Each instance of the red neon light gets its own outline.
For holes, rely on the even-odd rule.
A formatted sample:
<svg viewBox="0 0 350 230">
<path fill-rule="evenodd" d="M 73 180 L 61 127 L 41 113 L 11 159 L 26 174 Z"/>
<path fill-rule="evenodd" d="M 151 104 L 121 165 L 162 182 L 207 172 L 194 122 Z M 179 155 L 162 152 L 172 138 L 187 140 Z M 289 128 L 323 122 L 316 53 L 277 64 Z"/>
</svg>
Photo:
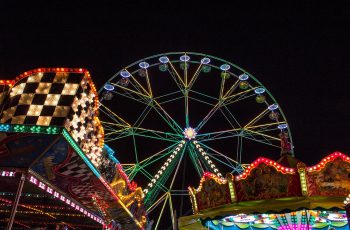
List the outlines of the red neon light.
<svg viewBox="0 0 350 230">
<path fill-rule="evenodd" d="M 341 158 L 342 160 L 347 162 L 350 163 L 350 157 L 340 152 L 334 152 L 321 160 L 320 163 L 317 164 L 313 166 L 307 167 L 308 172 L 313 172 L 322 170 L 327 164 L 328 163 L 333 161 L 338 158 Z"/>
<path fill-rule="evenodd" d="M 0 80 L 0 84 L 7 85 L 9 85 L 11 88 L 14 84 L 14 80 Z"/>
<path fill-rule="evenodd" d="M 277 171 L 282 173 L 285 174 L 293 174 L 295 173 L 295 169 L 286 167 L 283 166 L 274 161 L 267 158 L 261 157 L 259 157 L 259 158 L 249 165 L 245 171 L 241 174 L 237 176 L 236 175 L 236 180 L 239 180 L 247 178 L 247 176 L 249 176 L 252 170 L 258 166 L 263 163 L 269 166 L 270 166 L 274 167 Z"/>
</svg>

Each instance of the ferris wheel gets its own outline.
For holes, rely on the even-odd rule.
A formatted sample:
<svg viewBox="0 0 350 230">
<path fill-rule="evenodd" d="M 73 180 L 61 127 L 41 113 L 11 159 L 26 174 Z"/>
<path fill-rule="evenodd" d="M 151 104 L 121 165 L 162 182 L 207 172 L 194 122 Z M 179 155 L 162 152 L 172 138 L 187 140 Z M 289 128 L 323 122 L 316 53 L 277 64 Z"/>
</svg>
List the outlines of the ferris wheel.
<svg viewBox="0 0 350 230">
<path fill-rule="evenodd" d="M 191 206 L 187 194 L 187 185 L 193 185 L 207 170 L 222 178 L 226 172 L 241 173 L 245 166 L 243 163 L 254 159 L 258 155 L 272 156 L 280 153 L 282 135 L 285 143 L 293 146 L 291 135 L 287 121 L 279 105 L 268 90 L 253 76 L 241 68 L 225 60 L 209 55 L 190 52 L 177 52 L 160 54 L 142 59 L 127 66 L 110 78 L 100 90 L 100 115 L 105 131 L 105 142 L 116 150 L 118 157 L 130 179 L 133 179 L 144 188 L 146 211 L 154 222 L 156 230 L 163 222 L 175 224 L 177 216 L 190 214 Z M 170 218 L 171 222 L 164 220 Z M 290 151 L 293 155 L 293 147 Z"/>
</svg>

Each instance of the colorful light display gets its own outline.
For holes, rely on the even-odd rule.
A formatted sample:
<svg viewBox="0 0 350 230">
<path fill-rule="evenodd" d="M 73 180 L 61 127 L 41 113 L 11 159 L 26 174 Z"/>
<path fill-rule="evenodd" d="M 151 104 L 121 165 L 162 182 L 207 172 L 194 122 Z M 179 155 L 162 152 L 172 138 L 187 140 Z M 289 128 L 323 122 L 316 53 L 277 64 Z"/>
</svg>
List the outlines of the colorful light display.
<svg viewBox="0 0 350 230">
<path fill-rule="evenodd" d="M 103 224 L 103 223 L 102 219 L 98 217 L 89 211 L 88 211 L 79 204 L 76 203 L 67 198 L 59 192 L 55 190 L 44 182 L 33 176 L 30 176 L 29 179 L 30 182 L 40 188 L 47 193 L 54 196 L 56 198 L 60 200 L 66 204 L 70 206 L 76 210 L 79 211 L 86 216 L 94 220 L 99 223 Z"/>
</svg>

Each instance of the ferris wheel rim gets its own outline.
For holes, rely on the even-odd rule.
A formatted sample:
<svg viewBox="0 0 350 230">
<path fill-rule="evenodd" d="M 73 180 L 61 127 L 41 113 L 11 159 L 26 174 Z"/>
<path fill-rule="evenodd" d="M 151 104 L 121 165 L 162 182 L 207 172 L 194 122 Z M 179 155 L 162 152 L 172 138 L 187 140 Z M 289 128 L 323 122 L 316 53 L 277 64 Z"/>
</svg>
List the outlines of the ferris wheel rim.
<svg viewBox="0 0 350 230">
<path fill-rule="evenodd" d="M 272 94 L 254 75 L 237 65 L 231 62 L 213 55 L 206 54 L 198 52 L 191 52 L 182 51 L 178 52 L 173 52 L 159 53 L 154 55 L 148 56 L 145 58 L 139 59 L 132 63 L 121 69 L 110 77 L 102 86 L 98 91 L 99 96 L 103 92 L 105 84 L 112 81 L 114 79 L 124 70 L 136 65 L 147 60 L 149 60 L 160 57 L 165 56 L 167 57 L 171 55 L 178 55 L 185 54 L 206 57 L 217 60 L 229 65 L 246 74 L 257 83 L 265 89 L 265 93 L 273 100 L 274 104 L 277 104 L 282 117 L 283 117 L 284 122 L 287 126 L 286 131 L 287 129 L 288 136 L 291 146 L 291 154 L 294 158 L 294 148 L 293 139 L 290 126 L 288 121 L 282 108 Z M 157 66 L 163 63 L 156 63 L 154 64 L 150 64 L 150 67 Z M 199 64 L 201 62 L 196 62 L 192 60 L 186 61 L 190 63 L 195 63 Z M 209 65 L 218 69 L 221 67 L 214 65 Z M 182 62 L 179 60 L 168 60 L 176 62 Z M 100 101 L 101 103 L 101 98 Z"/>
</svg>

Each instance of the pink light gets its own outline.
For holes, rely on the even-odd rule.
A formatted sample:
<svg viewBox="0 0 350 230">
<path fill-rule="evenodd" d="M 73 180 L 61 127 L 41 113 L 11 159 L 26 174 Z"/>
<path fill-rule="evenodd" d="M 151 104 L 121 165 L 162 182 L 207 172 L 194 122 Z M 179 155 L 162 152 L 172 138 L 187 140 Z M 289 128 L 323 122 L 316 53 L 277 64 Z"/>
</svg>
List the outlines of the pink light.
<svg viewBox="0 0 350 230">
<path fill-rule="evenodd" d="M 49 187 L 48 186 L 46 190 L 49 194 L 53 194 L 53 189 Z"/>
<path fill-rule="evenodd" d="M 60 198 L 61 201 L 65 201 L 65 197 L 61 195 Z"/>
<path fill-rule="evenodd" d="M 30 182 L 36 185 L 37 185 L 38 182 L 37 179 L 32 176 L 30 178 Z"/>
<path fill-rule="evenodd" d="M 55 191 L 54 193 L 54 197 L 59 198 L 60 194 L 59 193 Z"/>
<path fill-rule="evenodd" d="M 40 182 L 39 183 L 38 187 L 44 190 L 46 189 L 46 185 L 44 183 Z"/>
</svg>

